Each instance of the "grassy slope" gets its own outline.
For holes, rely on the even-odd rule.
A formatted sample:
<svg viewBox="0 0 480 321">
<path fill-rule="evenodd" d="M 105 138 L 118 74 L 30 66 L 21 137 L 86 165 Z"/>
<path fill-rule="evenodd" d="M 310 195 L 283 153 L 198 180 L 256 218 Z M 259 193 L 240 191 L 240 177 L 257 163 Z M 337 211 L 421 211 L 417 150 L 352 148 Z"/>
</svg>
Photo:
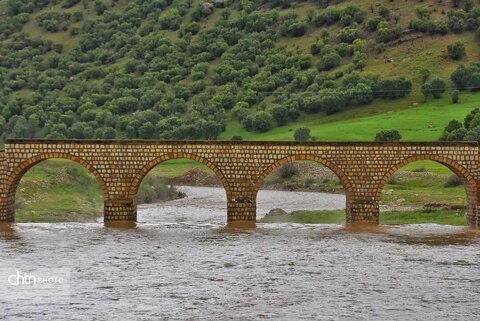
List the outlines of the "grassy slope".
<svg viewBox="0 0 480 321">
<path fill-rule="evenodd" d="M 22 179 L 17 189 L 16 200 L 16 211 L 15 220 L 19 222 L 31 221 L 38 222 L 75 221 L 95 221 L 97 215 L 101 213 L 103 201 L 99 186 L 96 182 L 82 166 L 66 160 L 49 160 L 37 165 L 28 171 Z"/>
<path fill-rule="evenodd" d="M 337 115 L 327 116 L 305 116 L 298 122 L 275 128 L 265 133 L 247 132 L 238 122 L 230 120 L 227 125 L 227 129 L 220 137 L 224 139 L 229 139 L 234 135 L 240 135 L 246 140 L 293 140 L 293 133 L 296 128 L 307 127 L 311 129 L 311 134 L 321 141 L 372 141 L 378 131 L 389 129 L 396 129 L 400 131 L 403 140 L 418 141 L 437 141 L 449 120 L 456 119 L 462 121 L 469 112 L 480 104 L 480 95 L 466 92 L 460 94 L 460 103 L 451 105 L 450 96 L 444 95 L 441 99 L 433 100 L 413 106 L 408 98 L 401 101 L 378 101 L 367 107 L 349 110 Z M 376 115 L 368 116 L 368 112 L 375 112 L 377 106 L 382 112 Z"/>
<path fill-rule="evenodd" d="M 231 119 L 227 123 L 227 131 L 221 134 L 220 139 L 229 139 L 234 135 L 239 135 L 248 140 L 292 140 L 293 130 L 299 127 L 308 127 L 312 129 L 312 134 L 320 140 L 372 140 L 378 130 L 395 128 L 401 131 L 404 140 L 437 140 L 446 123 L 453 118 L 462 119 L 468 110 L 476 106 L 475 101 L 480 101 L 480 95 L 462 94 L 462 104 L 451 106 L 449 94 L 445 94 L 443 99 L 412 107 L 423 99 L 419 90 L 420 86 L 419 69 L 428 68 L 433 76 L 448 79 L 458 62 L 446 58 L 446 46 L 455 41 L 465 42 L 468 56 L 460 63 L 478 61 L 479 55 L 478 46 L 480 41 L 471 33 L 455 34 L 451 33 L 445 36 L 433 36 L 424 35 L 422 38 L 387 47 L 385 52 L 379 54 L 370 52 L 365 72 L 379 74 L 383 76 L 403 76 L 412 80 L 414 85 L 412 94 L 404 99 L 391 101 L 377 101 L 365 107 L 358 107 L 337 115 L 328 116 L 322 115 L 304 115 L 299 121 L 286 126 L 278 127 L 266 133 L 249 133 L 237 122 Z M 390 9 L 392 17 L 398 15 L 400 27 L 407 28 L 409 21 L 415 17 L 415 7 L 429 7 L 436 10 L 432 13 L 433 20 L 443 20 L 446 16 L 441 12 L 450 10 L 450 2 L 440 3 L 435 0 L 427 0 L 420 2 L 416 0 L 408 0 L 397 2 L 382 0 L 374 2 L 370 0 L 360 0 L 356 1 L 344 1 L 337 6 L 341 8 L 352 2 L 370 14 L 372 7 L 376 12 L 379 6 L 383 5 Z M 85 16 L 83 20 L 70 26 L 81 27 L 86 20 L 98 18 L 93 8 L 93 2 L 89 2 L 88 8 L 84 9 L 82 1 L 68 10 L 61 8 L 61 3 L 32 14 L 30 20 L 22 30 L 35 38 L 48 39 L 58 43 L 64 43 L 65 53 L 78 44 L 79 36 L 70 37 L 69 31 L 53 33 L 45 32 L 36 26 L 35 18 L 40 14 L 51 10 L 72 12 L 81 10 Z M 277 47 L 285 47 L 308 53 L 310 45 L 316 41 L 320 28 L 310 28 L 304 37 L 280 37 L 276 44 Z M 218 9 L 202 22 L 202 28 L 211 28 L 225 9 Z M 319 8 L 312 3 L 299 3 L 293 10 L 301 16 L 306 16 L 309 10 Z M 113 10 L 122 11 L 128 4 L 127 0 L 119 0 Z M 173 40 L 178 39 L 177 32 L 163 31 L 165 35 Z M 219 60 L 210 63 L 209 74 L 213 71 Z M 336 25 L 328 28 L 333 35 L 340 26 Z M 366 34 L 362 35 L 373 42 L 375 34 Z M 5 6 L 6 0 L 0 0 L 0 7 Z M 233 11 L 233 16 L 237 15 L 238 11 Z M 387 63 L 387 58 L 394 60 Z M 314 57 L 314 62 L 318 57 Z"/>
</svg>

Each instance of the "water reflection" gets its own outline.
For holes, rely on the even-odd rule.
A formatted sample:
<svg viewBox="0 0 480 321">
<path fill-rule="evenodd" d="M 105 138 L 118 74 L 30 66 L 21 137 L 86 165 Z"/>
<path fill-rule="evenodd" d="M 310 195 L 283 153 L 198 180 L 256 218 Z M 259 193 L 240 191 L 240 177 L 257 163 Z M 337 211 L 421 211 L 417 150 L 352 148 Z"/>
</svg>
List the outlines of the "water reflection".
<svg viewBox="0 0 480 321">
<path fill-rule="evenodd" d="M 15 224 L 7 223 L 0 223 L 0 240 L 7 240 L 5 241 L 13 240 L 17 240 L 20 238 L 18 234 L 16 233 Z"/>
</svg>

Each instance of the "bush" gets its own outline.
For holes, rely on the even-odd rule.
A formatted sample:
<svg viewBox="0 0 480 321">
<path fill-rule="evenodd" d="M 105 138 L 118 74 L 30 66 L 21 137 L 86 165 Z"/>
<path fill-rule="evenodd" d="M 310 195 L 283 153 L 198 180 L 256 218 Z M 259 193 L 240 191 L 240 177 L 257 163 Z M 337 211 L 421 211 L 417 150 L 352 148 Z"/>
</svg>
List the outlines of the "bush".
<svg viewBox="0 0 480 321">
<path fill-rule="evenodd" d="M 441 96 L 445 91 L 446 84 L 444 83 L 446 82 L 441 79 L 437 78 L 429 82 L 424 84 L 421 89 L 423 94 L 425 98 L 426 101 L 429 96 L 431 96 L 436 99 L 440 98 Z"/>
<path fill-rule="evenodd" d="M 461 63 L 451 75 L 451 79 L 452 81 L 459 90 L 463 90 L 467 88 L 470 84 L 473 72 L 472 68 L 464 66 Z"/>
<path fill-rule="evenodd" d="M 398 183 L 398 175 L 395 173 L 386 180 L 386 184 L 391 185 L 397 185 Z"/>
<path fill-rule="evenodd" d="M 410 93 L 412 85 L 411 81 L 401 77 L 399 78 L 386 78 L 378 81 L 376 90 L 375 95 L 380 98 L 389 99 L 393 99 L 403 97 Z"/>
<path fill-rule="evenodd" d="M 466 54 L 465 45 L 461 42 L 456 42 L 447 46 L 448 54 L 448 55 L 451 59 L 458 60 L 462 59 Z"/>
<path fill-rule="evenodd" d="M 401 36 L 402 30 L 397 26 L 392 26 L 387 23 L 388 22 L 382 21 L 378 24 L 377 29 L 378 41 L 384 43 L 397 39 Z"/>
<path fill-rule="evenodd" d="M 243 137 L 239 135 L 234 135 L 233 137 L 232 135 L 231 141 L 243 141 Z"/>
<path fill-rule="evenodd" d="M 352 43 L 354 40 L 358 38 L 358 32 L 357 28 L 351 27 L 347 27 L 342 29 L 341 29 L 338 34 L 338 39 L 339 37 L 340 42 L 348 43 Z"/>
<path fill-rule="evenodd" d="M 271 128 L 273 124 L 273 120 L 272 116 L 268 113 L 263 111 L 261 111 L 254 115 L 252 125 L 254 130 L 256 130 L 260 132 L 265 132 L 271 129 Z"/>
<path fill-rule="evenodd" d="M 341 56 L 335 51 L 333 50 L 331 51 L 321 55 L 320 59 L 317 65 L 317 69 L 320 71 L 326 71 L 336 67 L 340 65 L 341 63 Z"/>
<path fill-rule="evenodd" d="M 400 133 L 396 130 L 385 130 L 377 133 L 375 137 L 375 141 L 379 142 L 380 141 L 388 142 L 389 141 L 398 141 L 402 138 L 401 137 Z"/>
<path fill-rule="evenodd" d="M 311 139 L 310 133 L 310 129 L 308 128 L 303 127 L 295 130 L 294 135 L 295 142 L 296 141 L 303 142 L 307 141 Z"/>
<path fill-rule="evenodd" d="M 299 37 L 303 36 L 306 32 L 308 28 L 308 26 L 306 22 L 302 21 L 298 22 L 295 22 L 289 26 L 287 30 L 288 34 L 294 37 Z"/>
<path fill-rule="evenodd" d="M 280 177 L 284 179 L 289 179 L 298 174 L 298 170 L 297 166 L 293 163 L 287 163 L 283 165 L 278 169 L 279 175 Z"/>
<path fill-rule="evenodd" d="M 66 31 L 70 23 L 71 18 L 71 14 L 67 13 L 53 12 L 46 12 L 39 15 L 36 19 L 37 24 L 46 31 L 51 32 L 57 32 L 61 30 Z"/>
<path fill-rule="evenodd" d="M 156 202 L 172 200 L 185 197 L 186 196 L 184 193 L 180 192 L 172 185 L 168 186 L 164 179 L 157 177 L 148 175 L 142 182 L 139 188 L 137 195 L 137 199 L 139 204 L 146 203 L 154 203 Z"/>
<path fill-rule="evenodd" d="M 288 108 L 282 105 L 276 105 L 272 107 L 270 111 L 274 120 L 277 124 L 279 126 L 286 125 L 289 121 L 289 113 Z"/>
<path fill-rule="evenodd" d="M 468 133 L 466 129 L 462 128 L 460 128 L 447 133 L 447 134 L 445 138 L 446 141 L 464 141 Z"/>
<path fill-rule="evenodd" d="M 454 187 L 463 185 L 462 181 L 461 180 L 456 174 L 451 174 L 453 175 L 448 176 L 445 181 L 444 186 L 445 187 Z"/>
<path fill-rule="evenodd" d="M 96 0 L 94 4 L 95 10 L 98 15 L 104 15 L 102 14 L 106 11 L 107 7 L 103 2 L 104 1 Z"/>
<path fill-rule="evenodd" d="M 459 101 L 459 92 L 458 90 L 454 90 L 452 93 L 452 102 L 453 104 L 457 104 Z"/>
</svg>

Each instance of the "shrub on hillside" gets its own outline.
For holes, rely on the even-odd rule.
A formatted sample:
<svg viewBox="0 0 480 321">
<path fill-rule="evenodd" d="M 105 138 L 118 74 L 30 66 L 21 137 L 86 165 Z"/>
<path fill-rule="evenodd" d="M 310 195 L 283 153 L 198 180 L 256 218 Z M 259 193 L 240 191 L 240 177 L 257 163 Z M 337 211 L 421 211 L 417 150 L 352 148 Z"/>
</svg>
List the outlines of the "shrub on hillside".
<svg viewBox="0 0 480 321">
<path fill-rule="evenodd" d="M 358 38 L 359 34 L 358 29 L 354 27 L 346 27 L 342 29 L 341 29 L 338 34 L 338 38 L 340 41 L 341 42 L 347 43 L 351 43 L 356 39 Z"/>
<path fill-rule="evenodd" d="M 273 124 L 273 119 L 270 113 L 263 111 L 257 112 L 254 116 L 252 124 L 253 129 L 260 132 L 265 132 L 271 129 L 271 128 Z"/>
<path fill-rule="evenodd" d="M 462 90 L 469 89 L 473 91 L 480 90 L 480 63 L 473 63 L 467 66 L 460 64 L 452 74 L 450 78 L 457 88 L 457 89 Z"/>
<path fill-rule="evenodd" d="M 310 133 L 310 129 L 305 127 L 295 129 L 294 136 L 295 141 L 303 142 L 307 141 L 311 139 Z"/>
<path fill-rule="evenodd" d="M 71 14 L 67 13 L 53 12 L 46 12 L 39 15 L 36 19 L 37 24 L 46 31 L 51 32 L 63 31 L 67 30 L 71 20 Z"/>
<path fill-rule="evenodd" d="M 399 78 L 388 78 L 382 79 L 377 82 L 376 87 L 374 91 L 376 97 L 380 98 L 389 99 L 393 99 L 403 97 L 410 93 L 412 85 L 411 81 L 401 77 Z"/>
<path fill-rule="evenodd" d="M 396 130 L 384 130 L 379 132 L 378 132 L 375 137 L 375 141 L 378 142 L 400 141 L 401 137 L 400 133 Z"/>
<path fill-rule="evenodd" d="M 459 92 L 458 90 L 454 90 L 452 93 L 452 102 L 453 104 L 457 104 L 459 101 Z"/>
<path fill-rule="evenodd" d="M 329 51 L 323 52 L 322 53 L 319 60 L 317 64 L 317 69 L 320 71 L 326 71 L 334 68 L 340 65 L 341 63 L 341 57 L 338 53 L 337 51 L 333 50 Z"/>
<path fill-rule="evenodd" d="M 421 89 L 426 101 L 430 96 L 431 96 L 436 99 L 440 98 L 443 93 L 445 92 L 445 88 L 446 86 L 445 81 L 439 78 L 436 78 L 431 81 L 424 84 L 423 84 Z"/>
<path fill-rule="evenodd" d="M 447 46 L 448 54 L 448 55 L 451 59 L 458 60 L 462 59 L 466 54 L 465 45 L 461 42 L 457 41 L 457 42 L 451 44 Z"/>
<path fill-rule="evenodd" d="M 378 25 L 377 27 L 377 31 L 378 41 L 384 43 L 392 41 L 399 38 L 401 35 L 402 31 L 400 27 L 398 26 L 393 26 L 389 24 L 389 23 L 385 21 L 381 21 Z"/>
</svg>

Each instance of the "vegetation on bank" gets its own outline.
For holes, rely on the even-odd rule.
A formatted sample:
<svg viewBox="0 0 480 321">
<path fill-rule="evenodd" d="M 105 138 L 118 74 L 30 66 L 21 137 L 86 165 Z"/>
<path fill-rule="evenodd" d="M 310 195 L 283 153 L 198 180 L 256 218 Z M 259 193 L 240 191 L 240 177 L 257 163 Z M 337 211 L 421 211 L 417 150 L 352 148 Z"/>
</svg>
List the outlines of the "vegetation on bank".
<svg viewBox="0 0 480 321">
<path fill-rule="evenodd" d="M 103 196 L 97 181 L 88 171 L 80 165 L 66 160 L 55 159 L 44 161 L 31 168 L 23 177 L 17 189 L 15 222 L 95 222 L 98 216 L 103 215 Z M 169 183 L 166 177 L 159 177 L 155 175 L 149 175 L 142 181 L 137 196 L 138 204 L 159 202 L 181 198 L 186 196 Z"/>
<path fill-rule="evenodd" d="M 425 224 L 430 223 L 447 225 L 466 226 L 465 210 L 447 210 L 439 209 L 435 210 L 427 209 L 421 210 L 399 211 L 382 211 L 380 214 L 380 224 Z M 258 221 L 261 223 L 293 223 L 316 224 L 345 224 L 345 210 L 327 210 L 325 211 L 295 211 L 290 214 L 271 216 L 265 216 Z"/>
<path fill-rule="evenodd" d="M 469 65 L 478 58 L 476 47 L 480 13 L 480 6 L 465 1 L 460 5 L 430 0 L 401 5 L 396 2 L 300 1 L 258 0 L 227 1 L 167 0 L 152 1 L 58 0 L 0 0 L 0 128 L 5 137 L 212 139 L 243 135 L 238 128 L 250 136 L 266 132 L 257 138 L 272 136 L 285 131 L 285 126 L 306 127 L 306 122 L 323 123 L 360 112 L 379 114 L 404 108 L 423 99 L 434 100 L 453 87 L 460 91 L 460 104 L 466 92 L 478 88 L 475 70 L 466 85 L 451 76 L 460 64 Z M 371 131 L 368 125 L 358 134 L 370 141 L 379 130 L 398 129 L 405 140 L 412 136 L 396 126 Z M 312 136 L 324 140 L 335 136 L 327 131 L 335 128 L 336 134 L 341 123 L 322 130 L 312 129 Z M 423 131 L 427 125 L 425 121 L 409 125 L 415 131 Z M 448 113 L 456 113 L 458 105 L 447 104 Z M 446 122 L 439 118 L 434 125 L 444 128 Z M 292 132 L 287 134 L 279 139 L 293 139 Z M 439 136 L 431 134 L 428 138 L 436 140 Z"/>
<path fill-rule="evenodd" d="M 16 208 L 15 221 L 20 222 L 56 222 L 73 221 L 92 222 L 96 220 L 97 216 L 102 214 L 103 202 L 103 197 L 98 184 L 94 178 L 81 165 L 75 164 L 69 161 L 63 161 L 49 160 L 41 163 L 33 167 L 25 174 L 17 188 L 16 199 Z"/>
</svg>

